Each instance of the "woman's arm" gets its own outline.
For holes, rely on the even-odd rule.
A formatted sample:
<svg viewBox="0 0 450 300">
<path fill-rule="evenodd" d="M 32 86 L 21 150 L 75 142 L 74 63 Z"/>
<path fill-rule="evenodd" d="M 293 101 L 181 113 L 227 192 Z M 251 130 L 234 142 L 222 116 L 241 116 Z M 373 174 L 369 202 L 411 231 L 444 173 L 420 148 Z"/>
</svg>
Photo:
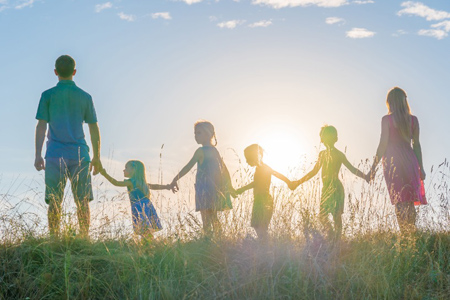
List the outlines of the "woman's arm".
<svg viewBox="0 0 450 300">
<path fill-rule="evenodd" d="M 124 181 L 119 181 L 115 179 L 108 174 L 107 173 L 105 169 L 104 168 L 100 170 L 100 174 L 104 176 L 109 182 L 115 186 L 124 187 L 128 187 L 132 188 L 132 183 L 129 181 L 128 180 Z"/>
<path fill-rule="evenodd" d="M 380 140 L 374 160 L 371 169 L 367 175 L 365 176 L 372 178 L 375 172 L 376 167 L 383 156 L 384 155 L 387 148 L 389 137 L 389 123 L 388 116 L 384 116 L 382 119 L 382 126 Z"/>
<path fill-rule="evenodd" d="M 413 116 L 412 117 L 412 118 L 417 120 L 416 125 L 413 129 L 413 137 L 412 141 L 413 145 L 413 150 L 418 160 L 421 172 L 421 180 L 425 180 L 426 175 L 424 170 L 422 156 L 422 152 L 420 143 L 419 138 L 420 130 L 419 126 L 418 119 Z"/>
<path fill-rule="evenodd" d="M 203 159 L 203 152 L 201 148 L 198 148 L 191 159 L 182 169 L 174 178 L 171 184 L 171 186 L 175 186 L 177 181 L 184 176 L 191 170 L 194 165 Z"/>
</svg>

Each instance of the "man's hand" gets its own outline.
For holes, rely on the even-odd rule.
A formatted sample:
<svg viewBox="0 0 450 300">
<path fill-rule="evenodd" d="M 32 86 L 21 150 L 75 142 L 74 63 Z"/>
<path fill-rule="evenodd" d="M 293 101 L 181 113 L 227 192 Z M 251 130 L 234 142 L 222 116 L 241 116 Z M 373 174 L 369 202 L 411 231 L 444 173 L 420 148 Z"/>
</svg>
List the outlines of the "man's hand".
<svg viewBox="0 0 450 300">
<path fill-rule="evenodd" d="M 45 170 L 45 164 L 44 160 L 42 156 L 38 156 L 40 157 L 36 157 L 35 160 L 34 165 L 37 171 L 44 170 Z"/>
<path fill-rule="evenodd" d="M 93 175 L 97 175 L 103 168 L 100 159 L 101 158 L 95 157 L 91 160 L 90 167 L 90 173 L 93 169 Z"/>
</svg>

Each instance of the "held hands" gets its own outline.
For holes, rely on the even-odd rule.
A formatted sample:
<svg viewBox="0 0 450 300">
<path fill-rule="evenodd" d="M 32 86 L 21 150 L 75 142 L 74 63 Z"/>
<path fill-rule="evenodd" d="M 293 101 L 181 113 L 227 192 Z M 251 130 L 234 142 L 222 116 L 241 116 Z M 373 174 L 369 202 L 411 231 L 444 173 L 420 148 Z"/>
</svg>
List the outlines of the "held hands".
<svg viewBox="0 0 450 300">
<path fill-rule="evenodd" d="M 366 182 L 370 184 L 373 180 L 375 176 L 375 172 L 372 170 L 371 170 L 366 174 L 365 175 L 364 180 L 365 178 Z"/>
<path fill-rule="evenodd" d="M 288 186 L 291 190 L 295 190 L 300 184 L 300 182 L 298 181 L 291 181 L 288 185 Z"/>
<path fill-rule="evenodd" d="M 371 180 L 371 172 L 370 172 L 366 174 L 365 173 L 363 179 L 369 184 Z"/>
<path fill-rule="evenodd" d="M 167 189 L 173 191 L 171 192 L 175 193 L 179 191 L 179 188 L 176 180 L 174 179 L 171 183 L 167 185 Z"/>
<path fill-rule="evenodd" d="M 104 170 L 101 163 L 100 158 L 96 157 L 94 157 L 91 162 L 89 171 L 91 172 L 93 169 L 93 175 L 97 175 L 99 173 L 103 170 Z"/>
<path fill-rule="evenodd" d="M 231 195 L 235 198 L 241 194 L 245 191 L 243 188 L 239 188 L 235 190 L 234 191 L 234 196 L 232 193 Z"/>
<path fill-rule="evenodd" d="M 235 189 L 231 187 L 229 193 L 230 191 L 230 195 L 234 198 L 236 198 L 238 195 L 237 190 L 235 190 Z"/>
<path fill-rule="evenodd" d="M 167 189 L 173 191 L 171 192 L 175 193 L 179 191 L 179 189 L 178 185 L 176 181 L 171 182 L 173 183 L 167 185 Z"/>
</svg>

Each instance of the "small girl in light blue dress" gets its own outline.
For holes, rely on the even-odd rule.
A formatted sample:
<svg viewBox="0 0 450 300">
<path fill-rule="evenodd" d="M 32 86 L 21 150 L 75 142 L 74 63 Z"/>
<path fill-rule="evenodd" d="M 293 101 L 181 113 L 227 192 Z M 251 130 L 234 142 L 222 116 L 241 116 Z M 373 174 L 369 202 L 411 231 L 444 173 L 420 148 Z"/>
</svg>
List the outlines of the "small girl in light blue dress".
<svg viewBox="0 0 450 300">
<path fill-rule="evenodd" d="M 100 172 L 109 182 L 115 186 L 123 186 L 127 187 L 128 192 L 131 204 L 133 227 L 135 233 L 144 237 L 152 237 L 152 233 L 162 229 L 160 220 L 153 205 L 150 200 L 150 189 L 155 190 L 171 189 L 171 185 L 148 184 L 146 183 L 145 166 L 141 161 L 135 160 L 127 161 L 124 171 L 124 177 L 129 178 L 123 181 L 118 181 L 105 172 L 104 168 Z"/>
<path fill-rule="evenodd" d="M 197 149 L 192 158 L 182 170 L 176 175 L 169 188 L 176 189 L 178 180 L 185 175 L 197 164 L 197 170 L 195 188 L 195 195 L 196 211 L 200 211 L 203 224 L 203 229 L 205 233 L 210 234 L 212 229 L 215 233 L 221 230 L 217 212 L 230 209 L 232 208 L 230 193 L 234 193 L 229 172 L 223 160 L 215 146 L 217 145 L 217 140 L 215 134 L 214 126 L 209 121 L 197 121 L 194 126 L 194 136 L 197 143 L 203 145 Z M 215 143 L 213 145 L 213 138 Z"/>
</svg>

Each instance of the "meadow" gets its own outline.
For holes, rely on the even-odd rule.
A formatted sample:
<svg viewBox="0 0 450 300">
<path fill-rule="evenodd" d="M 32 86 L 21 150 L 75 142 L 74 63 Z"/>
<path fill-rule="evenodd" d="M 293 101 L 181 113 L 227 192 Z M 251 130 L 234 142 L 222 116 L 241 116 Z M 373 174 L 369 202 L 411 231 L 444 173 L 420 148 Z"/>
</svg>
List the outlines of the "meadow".
<svg viewBox="0 0 450 300">
<path fill-rule="evenodd" d="M 344 176 L 346 203 L 344 215 L 344 236 L 339 243 L 328 242 L 322 234 L 317 216 L 321 185 L 318 177 L 292 192 L 282 185 L 275 182 L 272 189 L 276 207 L 270 228 L 271 239 L 265 242 L 258 241 L 249 225 L 252 194 L 247 193 L 233 201 L 234 209 L 220 214 L 223 231 L 221 235 L 210 238 L 202 237 L 200 215 L 193 211 L 192 178 L 184 180 L 178 194 L 154 193 L 153 200 L 166 228 L 150 241 L 134 237 L 131 233 L 126 193 L 111 190 L 111 186 L 99 185 L 93 210 L 90 240 L 76 236 L 76 219 L 71 208 L 66 205 L 63 220 L 63 235 L 59 238 L 50 238 L 38 208 L 31 209 L 29 204 L 43 196 L 37 192 L 34 199 L 24 199 L 14 202 L 11 194 L 1 194 L 0 219 L 0 299 L 446 299 L 450 298 L 450 247 L 449 165 L 446 160 L 428 174 L 426 189 L 429 205 L 418 208 L 417 232 L 404 235 L 399 234 L 392 205 L 389 201 L 381 174 L 371 186 L 354 177 Z M 233 185 L 240 186 L 248 181 L 252 171 L 242 167 L 233 177 Z"/>
</svg>

